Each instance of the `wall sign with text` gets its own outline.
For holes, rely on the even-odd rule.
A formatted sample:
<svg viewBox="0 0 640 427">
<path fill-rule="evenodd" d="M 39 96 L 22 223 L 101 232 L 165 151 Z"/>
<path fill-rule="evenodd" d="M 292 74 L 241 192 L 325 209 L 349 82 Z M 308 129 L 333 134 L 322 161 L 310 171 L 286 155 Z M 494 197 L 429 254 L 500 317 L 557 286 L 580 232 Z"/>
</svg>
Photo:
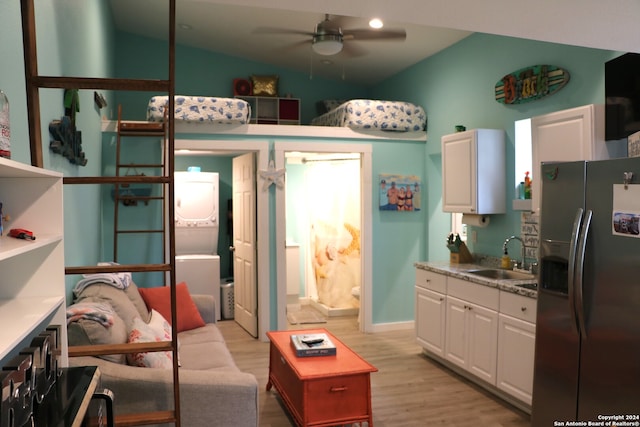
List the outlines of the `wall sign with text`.
<svg viewBox="0 0 640 427">
<path fill-rule="evenodd" d="M 499 80 L 495 86 L 495 97 L 497 102 L 505 104 L 520 104 L 536 100 L 552 94 L 563 88 L 569 82 L 570 76 L 568 71 L 552 65 L 536 65 L 521 69 L 506 75 Z"/>
</svg>

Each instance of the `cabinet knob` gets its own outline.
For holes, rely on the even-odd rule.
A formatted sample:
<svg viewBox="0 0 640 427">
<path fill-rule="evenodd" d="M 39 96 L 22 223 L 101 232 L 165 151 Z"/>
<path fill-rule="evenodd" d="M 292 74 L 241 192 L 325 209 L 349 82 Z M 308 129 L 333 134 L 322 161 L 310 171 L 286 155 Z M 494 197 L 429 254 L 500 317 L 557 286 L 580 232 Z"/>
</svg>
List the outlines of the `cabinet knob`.
<svg viewBox="0 0 640 427">
<path fill-rule="evenodd" d="M 444 299 L 445 298 L 441 297 L 440 296 L 439 301 L 444 301 Z"/>
<path fill-rule="evenodd" d="M 524 312 L 528 309 L 524 306 L 522 306 L 521 309 L 522 312 Z"/>
</svg>

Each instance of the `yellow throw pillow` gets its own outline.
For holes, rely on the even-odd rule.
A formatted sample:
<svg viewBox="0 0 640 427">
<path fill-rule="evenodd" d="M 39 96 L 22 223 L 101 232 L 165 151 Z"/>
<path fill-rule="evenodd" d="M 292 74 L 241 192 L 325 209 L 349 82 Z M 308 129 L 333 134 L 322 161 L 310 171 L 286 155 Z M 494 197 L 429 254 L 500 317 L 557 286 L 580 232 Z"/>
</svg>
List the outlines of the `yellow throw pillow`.
<svg viewBox="0 0 640 427">
<path fill-rule="evenodd" d="M 253 95 L 256 96 L 274 96 L 274 97 L 278 95 L 278 81 L 279 77 L 277 75 L 263 76 L 258 76 L 254 75 L 251 77 L 252 83 Z"/>
</svg>

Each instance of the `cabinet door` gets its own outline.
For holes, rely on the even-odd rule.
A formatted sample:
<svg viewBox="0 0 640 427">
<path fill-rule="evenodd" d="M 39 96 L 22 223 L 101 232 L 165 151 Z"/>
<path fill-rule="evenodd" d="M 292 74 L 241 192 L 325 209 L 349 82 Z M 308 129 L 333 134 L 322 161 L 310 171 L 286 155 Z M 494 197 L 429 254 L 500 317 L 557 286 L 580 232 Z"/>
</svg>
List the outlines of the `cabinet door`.
<svg viewBox="0 0 640 427">
<path fill-rule="evenodd" d="M 467 302 L 468 342 L 468 346 L 467 369 L 490 384 L 495 385 L 496 381 L 497 347 L 498 341 L 498 313 L 494 311 Z"/>
<path fill-rule="evenodd" d="M 452 297 L 447 295 L 446 302 L 446 318 L 445 327 L 446 331 L 445 338 L 445 358 L 455 364 L 466 369 L 467 369 L 467 355 L 468 351 L 467 342 L 468 344 L 466 322 L 468 302 Z"/>
<path fill-rule="evenodd" d="M 556 112 L 531 118 L 532 156 L 533 169 L 531 173 L 532 179 L 532 211 L 540 213 L 541 190 L 540 181 L 540 166 L 542 162 L 554 162 L 588 160 L 595 159 L 595 136 L 594 115 L 595 109 L 593 104 Z"/>
<path fill-rule="evenodd" d="M 500 313 L 499 321 L 497 380 L 497 387 L 529 405 L 532 403 L 532 395 L 534 364 L 535 340 L 535 325 Z"/>
<path fill-rule="evenodd" d="M 476 134 L 473 130 L 455 134 L 443 136 L 442 141 L 443 183 L 443 208 L 444 212 L 475 213 L 477 206 L 477 187 Z"/>
<path fill-rule="evenodd" d="M 446 308 L 445 301 L 445 295 L 422 288 L 416 286 L 416 336 L 417 340 L 424 348 L 441 357 L 444 357 Z"/>
</svg>

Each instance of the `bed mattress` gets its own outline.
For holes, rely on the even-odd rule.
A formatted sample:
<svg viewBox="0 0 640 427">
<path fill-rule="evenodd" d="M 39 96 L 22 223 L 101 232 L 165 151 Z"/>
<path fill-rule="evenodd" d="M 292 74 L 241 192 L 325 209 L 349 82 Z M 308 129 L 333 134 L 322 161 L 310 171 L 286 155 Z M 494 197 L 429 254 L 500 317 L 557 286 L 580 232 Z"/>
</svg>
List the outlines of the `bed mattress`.
<svg viewBox="0 0 640 427">
<path fill-rule="evenodd" d="M 250 105 L 245 100 L 234 98 L 208 97 L 200 96 L 189 96 L 175 95 L 175 110 L 174 115 L 176 120 L 193 123 L 236 124 L 248 124 L 251 116 L 251 112 Z M 168 96 L 155 96 L 150 99 L 147 109 L 147 120 L 158 122 L 164 120 L 165 107 L 168 100 Z"/>
<path fill-rule="evenodd" d="M 426 114 L 423 108 L 417 105 L 407 102 L 359 99 L 347 101 L 336 108 L 312 120 L 311 125 L 322 126 L 347 127 L 354 129 L 364 129 L 405 132 L 416 131 L 424 131 L 426 124 Z"/>
</svg>

